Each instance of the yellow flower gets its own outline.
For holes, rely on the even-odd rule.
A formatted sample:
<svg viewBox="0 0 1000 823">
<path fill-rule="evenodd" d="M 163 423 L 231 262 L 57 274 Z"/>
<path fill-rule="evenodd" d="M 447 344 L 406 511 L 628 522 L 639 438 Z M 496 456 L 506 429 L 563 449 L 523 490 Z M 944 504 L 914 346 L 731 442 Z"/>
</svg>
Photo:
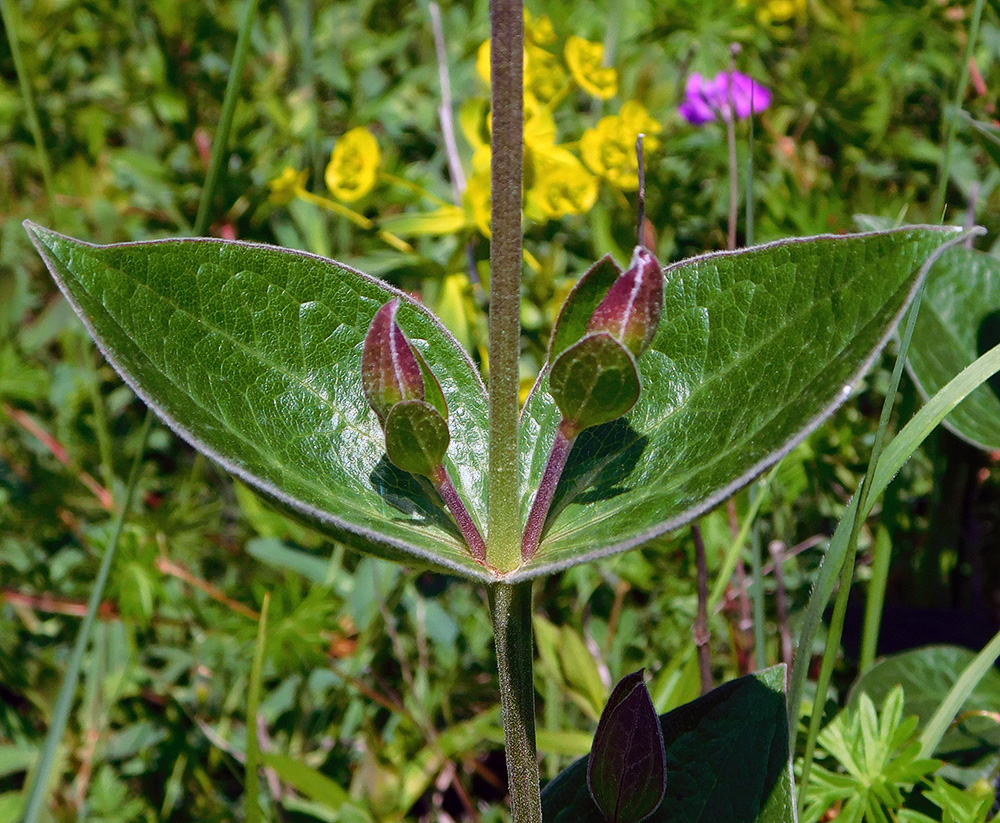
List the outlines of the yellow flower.
<svg viewBox="0 0 1000 823">
<path fill-rule="evenodd" d="M 593 207 L 598 194 L 598 179 L 586 169 L 574 155 L 564 148 L 556 146 L 543 153 L 534 153 L 533 158 L 533 182 L 527 193 L 526 212 L 530 219 L 540 222 L 550 219 L 558 219 L 565 216 L 585 213 Z"/>
<path fill-rule="evenodd" d="M 529 148 L 542 148 L 556 144 L 557 128 L 551 110 L 533 95 L 526 92 L 524 98 L 524 143 Z"/>
<path fill-rule="evenodd" d="M 466 190 L 464 194 L 464 203 L 466 211 L 486 238 L 491 237 L 491 207 L 492 203 L 490 174 L 487 170 L 474 173 L 468 181 Z"/>
<path fill-rule="evenodd" d="M 529 43 L 538 46 L 542 46 L 549 45 L 555 42 L 557 38 L 551 19 L 546 15 L 535 19 L 526 8 L 524 12 L 525 40 Z"/>
<path fill-rule="evenodd" d="M 540 100 L 550 101 L 566 87 L 567 83 L 566 74 L 558 58 L 553 54 L 538 46 L 530 44 L 526 48 L 526 57 L 524 82 L 526 91 L 532 94 Z"/>
<path fill-rule="evenodd" d="M 325 180 L 328 187 L 335 197 L 345 202 L 353 202 L 367 194 L 374 186 L 378 176 L 378 169 L 381 159 L 380 150 L 375 137 L 367 128 L 359 127 L 347 132 L 337 141 L 325 172 Z"/>
<path fill-rule="evenodd" d="M 489 84 L 491 77 L 491 41 L 487 39 L 479 48 L 477 52 L 477 59 L 476 64 L 477 72 L 485 83 Z"/>
<path fill-rule="evenodd" d="M 623 106 L 621 114 L 602 118 L 595 128 L 587 129 L 581 139 L 581 152 L 584 160 L 591 170 L 602 176 L 619 189 L 635 191 L 638 187 L 638 168 L 635 143 L 639 133 L 659 132 L 663 129 L 638 102 L 631 101 Z M 660 142 L 650 136 L 644 142 L 644 147 L 650 150 L 656 148 Z"/>
<path fill-rule="evenodd" d="M 566 61 L 575 80 L 583 89 L 592 95 L 601 99 L 609 99 L 617 94 L 618 86 L 617 72 L 614 68 L 604 67 L 602 63 L 604 56 L 604 47 L 602 43 L 588 41 L 576 35 L 571 35 L 567 40 L 565 51 Z"/>
<path fill-rule="evenodd" d="M 304 188 L 307 177 L 307 171 L 296 171 L 293 167 L 289 166 L 282 171 L 280 175 L 269 181 L 268 185 L 270 189 L 269 200 L 274 205 L 286 205 L 295 199 L 299 192 Z"/>
</svg>

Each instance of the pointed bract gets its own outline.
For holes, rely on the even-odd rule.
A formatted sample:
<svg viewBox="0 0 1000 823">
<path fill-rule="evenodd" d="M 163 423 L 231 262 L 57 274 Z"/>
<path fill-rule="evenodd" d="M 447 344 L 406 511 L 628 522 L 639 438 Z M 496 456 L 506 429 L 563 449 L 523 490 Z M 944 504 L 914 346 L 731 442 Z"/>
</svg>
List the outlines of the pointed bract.
<svg viewBox="0 0 1000 823">
<path fill-rule="evenodd" d="M 605 332 L 611 335 L 623 345 L 637 358 L 648 348 L 657 330 L 663 313 L 664 293 L 664 280 L 660 263 L 652 252 L 643 247 L 637 247 L 628 270 L 621 275 L 595 310 L 587 327 L 588 333 Z"/>
<path fill-rule="evenodd" d="M 419 360 L 395 317 L 401 301 L 397 298 L 383 305 L 374 317 L 365 339 L 362 360 L 362 380 L 365 397 L 384 427 L 390 411 L 395 404 L 405 400 L 425 400 L 425 385 Z"/>
<path fill-rule="evenodd" d="M 661 726 L 643 677 L 642 669 L 623 678 L 614 689 L 601 716 L 588 762 L 587 781 L 591 796 L 609 823 L 640 823 L 658 808 L 665 794 L 667 779 L 665 745 Z"/>
</svg>

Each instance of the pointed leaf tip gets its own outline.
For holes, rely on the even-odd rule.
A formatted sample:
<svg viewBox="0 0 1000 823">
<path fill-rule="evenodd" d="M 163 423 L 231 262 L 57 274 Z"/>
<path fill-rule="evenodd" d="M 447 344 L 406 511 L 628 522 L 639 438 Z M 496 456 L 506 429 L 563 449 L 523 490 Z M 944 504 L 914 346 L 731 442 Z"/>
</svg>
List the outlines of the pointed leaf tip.
<svg viewBox="0 0 1000 823">
<path fill-rule="evenodd" d="M 665 794 L 667 782 L 665 746 L 661 726 L 643 677 L 644 669 L 624 677 L 614 689 L 601 716 L 588 762 L 587 781 L 591 796 L 609 823 L 640 823 L 658 808 Z"/>
<path fill-rule="evenodd" d="M 365 339 L 362 358 L 362 380 L 366 399 L 384 427 L 391 410 L 395 404 L 405 400 L 425 400 L 425 387 L 421 365 L 406 336 L 396 319 L 400 301 L 398 297 L 383 305 L 373 319 Z"/>
</svg>

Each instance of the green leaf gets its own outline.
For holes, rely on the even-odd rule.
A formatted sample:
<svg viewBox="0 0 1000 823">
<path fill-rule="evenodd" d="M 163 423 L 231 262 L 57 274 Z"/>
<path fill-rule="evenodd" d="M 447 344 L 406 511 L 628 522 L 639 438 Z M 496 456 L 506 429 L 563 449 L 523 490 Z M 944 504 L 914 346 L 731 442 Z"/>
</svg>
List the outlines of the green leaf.
<svg viewBox="0 0 1000 823">
<path fill-rule="evenodd" d="M 349 794 L 333 780 L 300 760 L 277 752 L 267 752 L 262 754 L 262 765 L 273 769 L 283 781 L 311 800 L 323 804 L 326 808 L 335 811 L 349 801 Z"/>
<path fill-rule="evenodd" d="M 930 257 L 947 244 L 962 238 L 956 230 L 938 227 L 909 227 L 895 231 L 784 241 L 738 252 L 706 255 L 666 268 L 664 317 L 651 347 L 638 362 L 643 393 L 628 418 L 582 432 L 570 456 L 551 509 L 548 530 L 533 558 L 513 575 L 514 580 L 538 576 L 632 547 L 691 520 L 717 505 L 797 445 L 844 401 L 881 348 L 908 303 Z M 560 414 L 548 391 L 548 375 L 543 370 L 522 413 L 522 516 L 526 518 L 550 452 Z"/>
<path fill-rule="evenodd" d="M 448 426 L 441 414 L 429 403 L 418 400 L 410 400 L 397 403 L 390 412 L 386 420 L 386 450 L 390 459 L 397 467 L 414 474 L 429 477 L 440 467 L 450 441 Z"/>
<path fill-rule="evenodd" d="M 795 820 L 784 695 L 785 666 L 779 666 L 728 682 L 707 695 L 659 717 L 666 749 L 667 785 L 664 801 L 645 823 L 755 823 L 790 823 Z M 577 761 L 545 787 L 542 796 L 544 823 L 605 823 L 588 791 L 586 780 L 588 757 Z"/>
<path fill-rule="evenodd" d="M 594 264 L 581 278 L 568 295 L 561 309 L 553 331 L 550 345 L 549 360 L 554 361 L 565 350 L 584 336 L 593 314 L 614 283 L 622 275 L 622 270 L 610 255 L 606 255 Z"/>
<path fill-rule="evenodd" d="M 484 387 L 469 357 L 427 310 L 389 286 L 338 263 L 311 255 L 255 244 L 209 240 L 175 240 L 105 246 L 88 245 L 27 222 L 26 227 L 57 282 L 106 355 L 134 390 L 182 437 L 268 497 L 349 544 L 378 555 L 447 569 L 472 578 L 487 579 L 488 573 L 472 559 L 446 511 L 412 476 L 398 471 L 385 456 L 384 436 L 363 395 L 360 369 L 363 340 L 377 309 L 395 297 L 400 297 L 399 322 L 436 375 L 450 410 L 452 442 L 445 462 L 465 503 L 484 524 L 487 479 L 481 461 L 487 450 L 487 407 Z"/>
<path fill-rule="evenodd" d="M 969 114 L 963 111 L 960 113 L 968 125 L 972 127 L 972 134 L 997 166 L 1000 167 L 1000 129 L 990 124 L 973 119 Z"/>
<path fill-rule="evenodd" d="M 933 396 L 955 375 L 1000 341 L 1000 260 L 975 250 L 958 247 L 945 252 L 929 272 L 921 310 L 915 327 L 907 365 L 912 376 L 925 397 Z M 1000 380 L 994 377 L 978 388 L 942 422 L 947 428 L 975 446 L 988 450 L 1000 449 Z"/>
<path fill-rule="evenodd" d="M 932 645 L 882 658 L 852 686 L 848 705 L 857 705 L 863 692 L 878 704 L 898 685 L 902 685 L 905 695 L 904 714 L 919 716 L 921 727 L 925 726 L 954 687 L 961 674 L 977 656 L 973 651 L 958 646 Z M 993 751 L 1000 746 L 1000 728 L 994 720 L 981 717 L 971 717 L 946 733 L 934 753 L 940 756 L 955 752 L 987 748 Z M 985 710 L 994 712 L 1000 704 L 1000 671 L 990 668 L 967 697 L 959 711 Z"/>
<path fill-rule="evenodd" d="M 597 332 L 586 336 L 563 352 L 552 365 L 549 372 L 549 392 L 565 418 L 581 430 L 612 421 L 625 414 L 634 406 L 640 395 L 640 386 L 635 361 L 626 348 L 606 332 Z"/>
</svg>

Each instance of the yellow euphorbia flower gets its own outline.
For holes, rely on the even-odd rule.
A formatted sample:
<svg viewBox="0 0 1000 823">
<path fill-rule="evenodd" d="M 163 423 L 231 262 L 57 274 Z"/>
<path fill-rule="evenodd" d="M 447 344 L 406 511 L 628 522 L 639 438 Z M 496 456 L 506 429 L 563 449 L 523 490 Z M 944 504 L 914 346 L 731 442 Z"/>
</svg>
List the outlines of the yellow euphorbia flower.
<svg viewBox="0 0 1000 823">
<path fill-rule="evenodd" d="M 636 190 L 638 186 L 638 168 L 635 143 L 639 133 L 659 132 L 663 129 L 638 102 L 631 101 L 623 106 L 621 114 L 602 118 L 595 128 L 587 129 L 581 139 L 581 152 L 585 162 L 592 170 L 622 190 Z M 655 149 L 660 142 L 651 136 L 644 141 L 645 149 Z"/>
<path fill-rule="evenodd" d="M 361 198 L 373 188 L 377 179 L 381 156 L 377 140 L 367 128 L 359 127 L 347 132 L 337 141 L 325 172 L 325 180 L 328 187 L 335 197 L 345 202 L 352 202 Z"/>
<path fill-rule="evenodd" d="M 532 94 L 538 99 L 544 101 L 550 101 L 567 86 L 567 76 L 558 58 L 553 54 L 538 46 L 529 44 L 526 48 L 527 60 L 526 58 L 524 82 L 526 91 Z"/>
<path fill-rule="evenodd" d="M 574 155 L 564 148 L 555 146 L 543 153 L 533 153 L 533 182 L 527 193 L 526 212 L 529 218 L 538 222 L 544 222 L 549 219 L 558 219 L 567 215 L 582 214 L 590 210 L 596 201 L 598 190 L 598 179 L 586 169 Z"/>
<path fill-rule="evenodd" d="M 759 22 L 766 26 L 776 29 L 781 33 L 790 33 L 791 29 L 797 18 L 803 18 L 807 10 L 807 0 L 764 0 L 756 3 L 756 16 Z M 750 0 L 740 0 L 739 5 L 744 7 L 750 4 Z"/>
<path fill-rule="evenodd" d="M 468 181 L 466 190 L 464 194 L 464 203 L 466 211 L 486 238 L 491 237 L 491 210 L 492 202 L 490 173 L 488 169 L 473 174 Z"/>
<path fill-rule="evenodd" d="M 526 92 L 524 98 L 524 141 L 526 146 L 530 148 L 542 148 L 555 144 L 557 136 L 557 127 L 550 108 L 542 103 L 533 95 Z"/>
<path fill-rule="evenodd" d="M 603 66 L 604 50 L 603 44 L 590 41 L 572 34 L 567 40 L 565 50 L 566 61 L 575 80 L 584 90 L 596 97 L 606 100 L 617 94 L 618 86 L 617 71 L 613 68 Z"/>
<path fill-rule="evenodd" d="M 555 42 L 557 38 L 551 19 L 547 15 L 543 15 L 536 20 L 526 8 L 524 14 L 525 38 L 527 42 L 537 46 L 544 46 L 549 45 Z"/>
<path fill-rule="evenodd" d="M 279 175 L 267 183 L 270 189 L 269 200 L 274 205 L 286 205 L 294 200 L 304 188 L 307 177 L 307 171 L 298 171 L 289 165 Z"/>
</svg>

